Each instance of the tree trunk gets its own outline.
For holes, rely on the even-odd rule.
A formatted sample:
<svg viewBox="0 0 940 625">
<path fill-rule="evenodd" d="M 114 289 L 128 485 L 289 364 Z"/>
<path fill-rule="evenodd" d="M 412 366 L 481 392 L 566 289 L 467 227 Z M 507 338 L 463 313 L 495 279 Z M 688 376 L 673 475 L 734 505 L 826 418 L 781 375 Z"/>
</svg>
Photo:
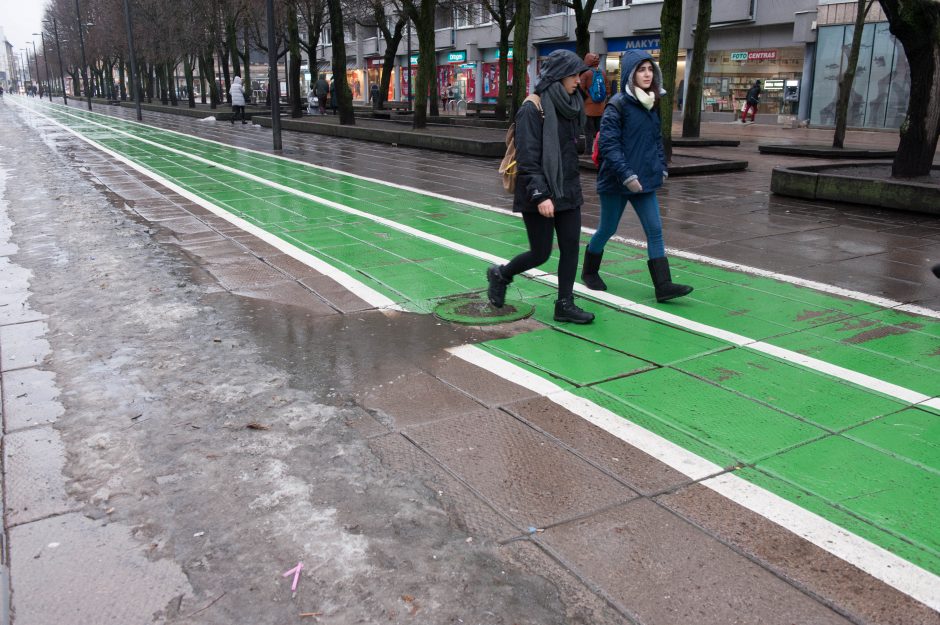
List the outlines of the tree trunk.
<svg viewBox="0 0 940 625">
<path fill-rule="evenodd" d="M 244 42 L 245 48 L 244 52 L 241 56 L 244 68 L 243 83 L 250 94 L 251 88 L 250 57 L 250 41 L 247 26 L 244 33 Z"/>
<path fill-rule="evenodd" d="M 398 29 L 397 36 L 390 39 L 386 39 L 386 50 L 384 54 L 382 72 L 379 91 L 378 109 L 384 109 L 384 104 L 386 103 L 396 56 L 402 37 L 402 31 Z"/>
<path fill-rule="evenodd" d="M 856 73 L 864 26 L 865 19 L 873 3 L 873 0 L 860 0 L 856 7 L 856 16 L 851 47 L 846 67 L 839 81 L 836 114 L 835 129 L 832 146 L 839 149 L 843 148 L 847 122 L 849 102 Z M 867 6 L 862 7 L 865 2 Z"/>
<path fill-rule="evenodd" d="M 355 120 L 352 101 L 352 95 L 348 86 L 346 72 L 347 64 L 342 15 L 342 0 L 328 0 L 328 7 L 330 18 L 330 24 L 332 47 L 333 85 L 337 92 L 337 100 L 339 120 L 341 125 L 355 125 Z"/>
<path fill-rule="evenodd" d="M 148 104 L 151 104 L 153 101 L 155 90 L 155 64 L 147 64 L 147 98 Z"/>
<path fill-rule="evenodd" d="M 498 89 L 495 110 L 495 115 L 498 120 L 505 120 L 507 117 L 507 101 L 508 69 L 509 38 L 511 27 L 506 24 L 500 24 L 499 51 L 499 68 Z"/>
<path fill-rule="evenodd" d="M 118 65 L 120 100 L 126 102 L 127 98 L 126 65 L 124 58 L 119 58 Z"/>
<path fill-rule="evenodd" d="M 582 5 L 582 0 L 576 0 L 573 4 L 576 22 L 575 32 L 576 40 L 576 53 L 581 59 L 590 52 L 590 39 L 589 26 L 593 13 L 596 0 L 585 0 Z M 563 19 L 569 19 L 566 14 Z"/>
<path fill-rule="evenodd" d="M 197 59 L 199 70 L 200 92 L 200 100 L 202 105 L 206 104 L 206 94 L 207 90 L 206 79 L 206 69 L 203 55 L 199 54 Z"/>
<path fill-rule="evenodd" d="M 175 107 L 179 104 L 177 92 L 176 70 L 177 64 L 175 61 L 168 61 L 166 67 L 169 85 L 169 92 L 170 104 Z"/>
<path fill-rule="evenodd" d="M 908 110 L 904 121 L 901 126 L 899 148 L 892 167 L 892 177 L 907 178 L 929 175 L 940 135 L 940 30 L 940 4 L 934 0 L 880 0 L 883 9 L 888 18 L 891 32 L 902 44 L 910 67 L 911 83 Z"/>
<path fill-rule="evenodd" d="M 511 111 L 511 117 L 514 119 L 517 112 L 522 105 L 527 95 L 527 64 L 528 39 L 531 15 L 531 0 L 517 0 L 513 45 L 514 54 L 513 65 L 514 70 Z"/>
<path fill-rule="evenodd" d="M 195 63 L 195 59 L 193 55 L 186 54 L 183 58 L 184 73 L 185 77 L 187 93 L 188 105 L 189 108 L 195 108 L 194 83 L 194 76 L 193 67 Z"/>
<path fill-rule="evenodd" d="M 231 103 L 230 89 L 231 87 L 231 75 L 229 71 L 229 54 L 227 48 L 223 46 L 220 46 L 219 53 L 219 63 L 222 74 L 225 94 L 219 94 L 219 102 Z"/>
<path fill-rule="evenodd" d="M 684 111 L 682 136 L 688 138 L 695 138 L 700 136 L 701 115 L 701 103 L 703 91 L 703 81 L 711 17 L 711 0 L 699 0 L 699 4 L 693 46 L 693 55 L 688 79 L 686 104 Z"/>
<path fill-rule="evenodd" d="M 208 84 L 210 109 L 216 109 L 219 102 L 218 85 L 216 80 L 214 56 L 211 49 L 204 52 L 202 64 L 205 69 L 205 77 Z"/>
<path fill-rule="evenodd" d="M 662 87 L 668 92 L 662 98 L 660 104 L 661 130 L 665 154 L 667 162 L 671 162 L 672 154 L 672 131 L 673 105 L 679 95 L 673 93 L 676 80 L 679 40 L 681 31 L 682 9 L 682 0 L 665 0 L 661 12 L 661 45 L 659 61 L 664 83 Z"/>
<path fill-rule="evenodd" d="M 288 85 L 289 100 L 292 118 L 299 118 L 303 116 L 300 85 L 301 65 L 299 25 L 296 10 L 290 9 L 287 14 L 288 48 L 289 52 Z"/>
</svg>

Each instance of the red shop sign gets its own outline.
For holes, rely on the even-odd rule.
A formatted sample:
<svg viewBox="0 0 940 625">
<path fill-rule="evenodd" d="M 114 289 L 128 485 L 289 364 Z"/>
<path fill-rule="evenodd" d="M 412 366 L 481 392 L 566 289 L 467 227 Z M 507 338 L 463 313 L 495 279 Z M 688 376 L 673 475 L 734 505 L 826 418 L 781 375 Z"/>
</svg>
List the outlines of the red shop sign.
<svg viewBox="0 0 940 625">
<path fill-rule="evenodd" d="M 380 68 L 383 66 L 384 58 L 369 58 L 368 63 L 369 67 L 374 68 Z"/>
<path fill-rule="evenodd" d="M 775 48 L 770 50 L 754 50 L 748 51 L 748 60 L 776 60 L 778 51 Z"/>
</svg>

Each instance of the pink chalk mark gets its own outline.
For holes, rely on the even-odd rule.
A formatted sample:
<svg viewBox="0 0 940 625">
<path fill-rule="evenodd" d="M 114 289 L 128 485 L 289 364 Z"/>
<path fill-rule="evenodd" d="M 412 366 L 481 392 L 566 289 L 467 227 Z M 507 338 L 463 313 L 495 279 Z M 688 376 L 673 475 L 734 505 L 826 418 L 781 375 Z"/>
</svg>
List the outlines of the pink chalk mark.
<svg viewBox="0 0 940 625">
<path fill-rule="evenodd" d="M 292 593 L 296 591 L 296 590 L 301 572 L 303 570 L 304 566 L 302 562 L 298 562 L 296 566 L 282 574 L 282 577 L 286 577 L 292 574 L 294 575 L 291 588 Z"/>
</svg>

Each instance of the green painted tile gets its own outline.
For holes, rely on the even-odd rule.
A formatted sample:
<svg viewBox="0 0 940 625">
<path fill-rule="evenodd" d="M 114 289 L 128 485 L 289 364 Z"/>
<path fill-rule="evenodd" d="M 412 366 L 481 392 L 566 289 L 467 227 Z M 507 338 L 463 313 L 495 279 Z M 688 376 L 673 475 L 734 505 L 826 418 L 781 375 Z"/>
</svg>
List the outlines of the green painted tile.
<svg viewBox="0 0 940 625">
<path fill-rule="evenodd" d="M 406 296 L 409 300 L 414 301 L 447 297 L 464 292 L 464 288 L 453 281 L 433 273 L 414 263 L 402 263 L 395 265 L 374 266 L 360 270 L 365 274 Z"/>
<path fill-rule="evenodd" d="M 583 386 L 649 369 L 653 366 L 648 363 L 568 334 L 548 329 L 514 335 L 510 338 L 488 341 L 487 345 L 513 359 L 525 362 L 534 368 L 548 372 L 552 376 L 560 378 L 579 386 Z"/>
<path fill-rule="evenodd" d="M 736 285 L 723 285 L 709 289 L 703 293 L 697 289 L 690 297 L 733 311 L 737 314 L 744 314 L 795 329 L 804 329 L 826 324 L 846 318 L 846 313 L 835 309 L 810 306 L 803 302 Z"/>
<path fill-rule="evenodd" d="M 940 475 L 878 451 L 866 445 L 838 436 L 832 436 L 766 459 L 756 464 L 758 468 L 771 475 L 818 496 L 833 505 L 892 533 L 902 537 L 936 555 L 940 555 L 940 526 L 936 519 L 936 502 L 940 501 Z"/>
<path fill-rule="evenodd" d="M 541 369 L 537 369 L 528 364 L 527 362 L 510 358 L 505 353 L 490 347 L 488 342 L 476 345 L 490 354 L 526 371 L 551 382 L 556 385 L 561 389 L 567 391 L 573 391 L 576 387 L 569 382 L 560 378 L 551 375 L 547 372 Z"/>
<path fill-rule="evenodd" d="M 847 438 L 865 443 L 874 448 L 903 460 L 918 464 L 940 474 L 940 415 L 917 408 L 910 408 L 895 414 L 891 414 L 843 433 Z"/>
<path fill-rule="evenodd" d="M 892 309 L 877 309 L 876 311 L 865 315 L 865 318 L 873 320 L 890 325 L 906 327 L 935 337 L 940 337 L 940 319 L 925 316 Z"/>
<path fill-rule="evenodd" d="M 918 330 L 918 324 L 908 322 L 903 325 L 894 325 L 878 322 L 877 320 L 865 317 L 851 319 L 814 329 L 812 333 L 844 344 L 857 346 L 863 349 L 933 369 L 940 375 L 940 336 L 935 336 Z"/>
<path fill-rule="evenodd" d="M 799 488 L 788 482 L 751 468 L 745 468 L 734 472 L 735 475 L 759 486 L 805 509 L 810 511 L 860 537 L 928 571 L 940 575 L 940 556 L 919 545 L 913 545 L 907 540 L 869 522 L 851 514 L 820 497 Z"/>
<path fill-rule="evenodd" d="M 559 323 L 553 320 L 554 307 L 552 300 L 537 305 L 535 317 L 544 323 L 555 326 L 560 330 L 586 339 L 639 358 L 661 365 L 669 364 L 727 348 L 728 344 L 713 338 L 702 336 L 595 303 L 588 303 L 578 299 L 579 306 L 595 314 L 595 322 L 587 325 L 578 325 Z"/>
<path fill-rule="evenodd" d="M 781 347 L 862 373 L 932 396 L 940 395 L 940 377 L 935 370 L 929 369 L 898 359 L 862 348 L 856 345 L 849 345 L 821 337 L 813 333 L 806 331 L 772 338 L 766 342 Z"/>
<path fill-rule="evenodd" d="M 350 266 L 363 271 L 390 265 L 407 264 L 407 260 L 393 254 L 385 252 L 372 246 L 357 242 L 347 245 L 338 245 L 323 249 L 321 253 L 324 257 L 338 260 Z"/>
<path fill-rule="evenodd" d="M 676 368 L 756 400 L 830 430 L 841 430 L 881 416 L 903 410 L 905 404 L 820 373 L 755 352 L 746 348 L 735 348 L 678 363 Z"/>
<path fill-rule="evenodd" d="M 702 441 L 745 463 L 750 463 L 780 451 L 815 439 L 826 434 L 823 430 L 778 411 L 673 369 L 658 369 L 641 374 L 597 385 L 597 389 L 627 404 L 642 410 L 692 437 Z"/>
<path fill-rule="evenodd" d="M 691 436 L 682 429 L 676 427 L 652 414 L 624 402 L 617 398 L 605 393 L 598 391 L 595 386 L 574 389 L 573 393 L 606 409 L 626 420 L 724 468 L 734 467 L 738 461 L 732 455 L 702 439 Z"/>
</svg>

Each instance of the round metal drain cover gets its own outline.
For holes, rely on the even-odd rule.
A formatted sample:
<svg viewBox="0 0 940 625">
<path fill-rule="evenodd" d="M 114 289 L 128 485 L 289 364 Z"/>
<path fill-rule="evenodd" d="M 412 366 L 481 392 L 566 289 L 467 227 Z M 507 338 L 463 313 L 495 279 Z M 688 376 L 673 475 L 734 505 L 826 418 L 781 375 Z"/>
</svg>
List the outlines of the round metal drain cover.
<svg viewBox="0 0 940 625">
<path fill-rule="evenodd" d="M 487 325 L 511 322 L 526 318 L 532 315 L 534 311 L 534 306 L 519 300 L 506 300 L 503 308 L 495 308 L 488 301 L 477 296 L 463 296 L 445 300 L 436 306 L 433 311 L 434 315 L 445 320 L 468 325 Z"/>
</svg>

